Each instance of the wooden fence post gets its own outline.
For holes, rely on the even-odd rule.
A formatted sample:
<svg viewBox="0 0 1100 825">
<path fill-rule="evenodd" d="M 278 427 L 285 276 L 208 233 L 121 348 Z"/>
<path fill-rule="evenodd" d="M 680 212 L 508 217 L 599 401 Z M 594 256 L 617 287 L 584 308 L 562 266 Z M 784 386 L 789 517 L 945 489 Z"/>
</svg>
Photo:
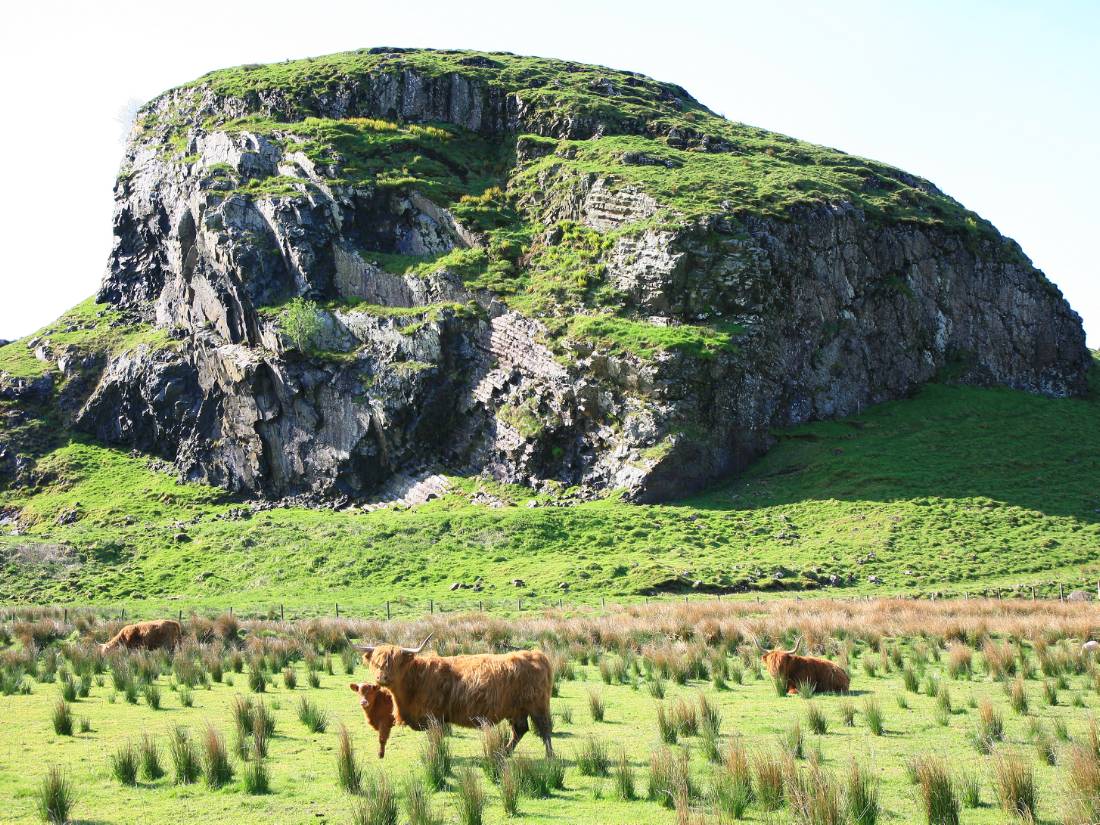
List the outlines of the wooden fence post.
<svg viewBox="0 0 1100 825">
<path fill-rule="evenodd" d="M 434 600 L 430 599 L 429 602 L 430 614 L 434 616 Z"/>
<path fill-rule="evenodd" d="M 391 607 L 390 602 L 388 599 L 386 602 L 386 612 L 387 620 L 391 619 Z"/>
<path fill-rule="evenodd" d="M 522 599 L 518 597 L 517 602 L 517 610 L 520 611 L 522 610 Z"/>
<path fill-rule="evenodd" d="M 285 621 L 284 605 L 281 602 L 280 607 L 280 621 Z"/>
<path fill-rule="evenodd" d="M 1064 601 L 1063 585 L 1059 581 L 1059 597 L 1060 601 Z"/>
</svg>

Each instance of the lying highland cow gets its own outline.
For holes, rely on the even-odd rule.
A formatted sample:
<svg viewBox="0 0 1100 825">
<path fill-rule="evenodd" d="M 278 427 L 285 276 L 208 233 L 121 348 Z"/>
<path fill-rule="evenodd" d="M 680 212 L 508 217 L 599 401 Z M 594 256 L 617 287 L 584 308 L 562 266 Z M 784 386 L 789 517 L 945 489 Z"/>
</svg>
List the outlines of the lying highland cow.
<svg viewBox="0 0 1100 825">
<path fill-rule="evenodd" d="M 129 650 L 144 649 L 148 650 L 161 649 L 173 650 L 179 645 L 182 638 L 182 627 L 176 620 L 154 620 L 124 626 L 112 639 L 99 647 L 105 653 L 121 648 Z"/>
<path fill-rule="evenodd" d="M 400 721 L 395 714 L 393 698 L 389 691 L 376 685 L 367 683 L 350 683 L 350 688 L 360 696 L 360 703 L 369 725 L 378 732 L 379 742 L 379 750 L 378 755 L 380 759 L 384 758 L 386 744 L 393 726 Z"/>
<path fill-rule="evenodd" d="M 398 716 L 403 723 L 416 730 L 422 730 L 433 720 L 468 727 L 507 720 L 511 723 L 512 737 L 507 748 L 511 752 L 528 729 L 529 716 L 544 743 L 547 756 L 552 756 L 550 702 L 552 674 L 549 659 L 541 651 L 518 651 L 509 653 L 451 656 L 420 655 L 431 634 L 416 648 L 404 648 L 391 645 L 356 646 L 363 652 L 363 662 L 375 670 L 378 684 L 392 692 Z"/>
<path fill-rule="evenodd" d="M 817 692 L 847 692 L 850 684 L 849 675 L 838 665 L 824 658 L 796 655 L 801 643 L 800 639 L 791 650 L 774 649 L 763 654 L 762 659 L 770 675 L 776 679 L 785 679 L 787 694 L 796 693 L 802 683 L 808 684 Z"/>
</svg>

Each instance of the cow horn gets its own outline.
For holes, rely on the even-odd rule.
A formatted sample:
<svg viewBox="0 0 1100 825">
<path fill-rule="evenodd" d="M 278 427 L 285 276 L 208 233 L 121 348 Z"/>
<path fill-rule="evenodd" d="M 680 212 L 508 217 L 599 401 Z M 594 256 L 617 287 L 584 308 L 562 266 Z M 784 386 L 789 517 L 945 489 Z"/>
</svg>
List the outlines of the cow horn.
<svg viewBox="0 0 1100 825">
<path fill-rule="evenodd" d="M 757 636 L 753 633 L 751 631 L 745 630 L 745 635 L 750 639 L 752 643 L 757 649 L 762 650 L 764 649 Z"/>
<path fill-rule="evenodd" d="M 415 655 L 420 653 L 423 649 L 427 643 L 433 636 L 435 632 L 431 632 L 420 644 L 417 648 L 403 648 L 404 651 Z"/>
<path fill-rule="evenodd" d="M 803 638 L 801 633 L 797 638 L 794 646 L 787 652 L 793 655 L 797 653 L 802 644 Z"/>
<path fill-rule="evenodd" d="M 354 649 L 368 655 L 372 653 L 377 645 L 351 645 Z"/>
</svg>

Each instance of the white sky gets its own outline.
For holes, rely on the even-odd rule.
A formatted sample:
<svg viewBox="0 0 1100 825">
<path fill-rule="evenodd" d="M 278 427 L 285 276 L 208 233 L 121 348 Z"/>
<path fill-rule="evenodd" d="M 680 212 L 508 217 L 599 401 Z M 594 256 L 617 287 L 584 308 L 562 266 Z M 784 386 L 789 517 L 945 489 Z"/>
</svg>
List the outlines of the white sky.
<svg viewBox="0 0 1100 825">
<path fill-rule="evenodd" d="M 762 1 L 504 2 L 324 2 L 320 0 L 249 2 L 38 2 L 7 5 L 0 27 L 2 193 L 0 197 L 0 338 L 27 334 L 97 290 L 110 246 L 113 183 L 122 149 L 116 116 L 131 98 L 143 100 L 212 69 L 380 45 L 486 49 L 564 58 L 633 70 L 682 85 L 705 104 L 728 117 L 887 162 L 928 178 L 1016 239 L 1084 317 L 1091 347 L 1100 347 L 1100 294 L 1095 235 L 1100 166 L 1096 159 L 1100 119 L 1100 2 L 973 0 Z"/>
</svg>

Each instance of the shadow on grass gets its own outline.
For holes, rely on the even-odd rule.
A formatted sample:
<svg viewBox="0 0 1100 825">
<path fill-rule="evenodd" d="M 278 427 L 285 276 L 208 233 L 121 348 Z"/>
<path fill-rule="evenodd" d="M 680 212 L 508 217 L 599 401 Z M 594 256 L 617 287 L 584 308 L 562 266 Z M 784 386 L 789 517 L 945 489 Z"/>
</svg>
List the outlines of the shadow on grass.
<svg viewBox="0 0 1100 825">
<path fill-rule="evenodd" d="M 910 399 L 879 404 L 854 417 L 773 431 L 777 443 L 767 454 L 749 466 L 737 480 L 672 505 L 711 510 L 729 510 L 827 500 L 883 502 L 920 499 L 989 499 L 1054 516 L 1072 516 L 1088 522 L 1100 522 L 1100 501 L 1090 480 L 1100 476 L 1100 399 L 1050 399 L 1015 390 L 932 384 L 923 387 Z"/>
</svg>

